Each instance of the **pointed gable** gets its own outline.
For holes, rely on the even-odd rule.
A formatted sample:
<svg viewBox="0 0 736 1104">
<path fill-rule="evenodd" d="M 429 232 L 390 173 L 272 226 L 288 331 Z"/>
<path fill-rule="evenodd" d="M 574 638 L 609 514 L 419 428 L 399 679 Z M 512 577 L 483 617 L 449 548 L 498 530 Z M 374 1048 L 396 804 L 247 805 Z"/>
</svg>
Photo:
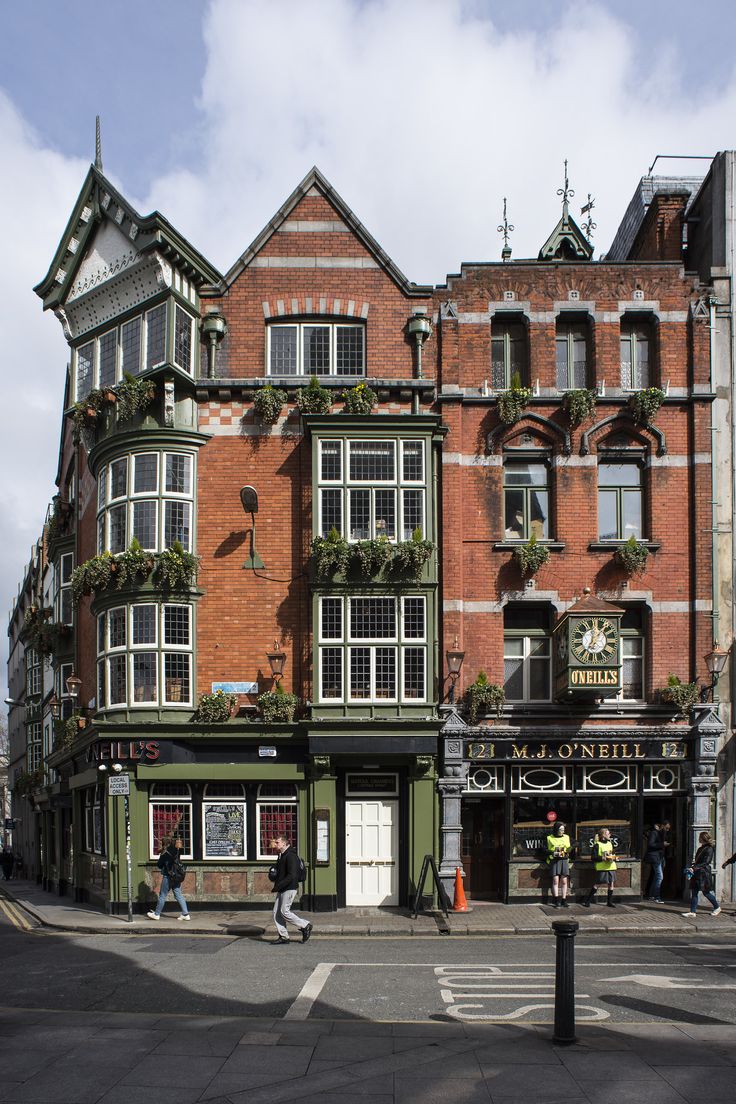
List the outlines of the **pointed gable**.
<svg viewBox="0 0 736 1104">
<path fill-rule="evenodd" d="M 563 214 L 554 230 L 540 250 L 538 260 L 556 260 L 589 261 L 593 253 L 593 246 L 586 238 L 582 231 L 565 207 Z"/>
</svg>

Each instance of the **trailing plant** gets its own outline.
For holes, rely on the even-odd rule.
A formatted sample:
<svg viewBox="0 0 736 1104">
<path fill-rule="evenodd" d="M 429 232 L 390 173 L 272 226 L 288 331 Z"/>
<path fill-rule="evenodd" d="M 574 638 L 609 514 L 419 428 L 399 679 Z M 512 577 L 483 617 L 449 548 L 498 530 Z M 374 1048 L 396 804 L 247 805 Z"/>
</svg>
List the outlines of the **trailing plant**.
<svg viewBox="0 0 736 1104">
<path fill-rule="evenodd" d="M 254 398 L 254 411 L 262 422 L 271 424 L 276 422 L 287 399 L 287 393 L 281 389 L 275 388 L 270 383 L 256 391 Z"/>
<path fill-rule="evenodd" d="M 499 717 L 505 702 L 505 692 L 503 687 L 497 684 L 490 683 L 485 672 L 481 670 L 474 683 L 467 687 L 466 698 L 470 722 L 474 723 L 480 715 L 484 715 L 490 712 L 495 712 Z"/>
<path fill-rule="evenodd" d="M 20 797 L 27 797 L 36 790 L 42 787 L 44 783 L 44 773 L 42 769 L 38 769 L 31 772 L 24 771 L 17 775 L 13 783 L 12 788 L 14 795 Z"/>
<path fill-rule="evenodd" d="M 302 415 L 314 414 L 321 415 L 329 413 L 332 403 L 331 392 L 319 384 L 317 377 L 313 375 L 307 387 L 298 389 L 296 396 L 296 403 Z"/>
<path fill-rule="evenodd" d="M 299 700 L 295 694 L 285 692 L 278 683 L 274 690 L 265 692 L 259 696 L 257 703 L 265 722 L 286 723 L 292 722 L 298 706 Z"/>
<path fill-rule="evenodd" d="M 387 564 L 391 557 L 394 548 L 386 536 L 370 540 L 358 541 L 350 547 L 350 559 L 358 568 L 361 574 L 367 577 L 373 577 Z"/>
<path fill-rule="evenodd" d="M 527 544 L 518 546 L 514 549 L 513 556 L 524 577 L 532 577 L 549 559 L 549 551 L 548 547 L 538 542 L 535 534 L 533 534 Z"/>
<path fill-rule="evenodd" d="M 116 557 L 117 569 L 115 576 L 117 590 L 126 585 L 135 583 L 139 577 L 145 580 L 151 573 L 155 565 L 154 554 L 143 549 L 136 537 L 131 540 L 128 549 Z"/>
<path fill-rule="evenodd" d="M 57 540 L 62 538 L 68 534 L 70 526 L 71 515 L 71 508 L 68 502 L 64 502 L 57 498 L 46 528 L 46 536 L 49 547 Z"/>
<path fill-rule="evenodd" d="M 632 393 L 629 398 L 629 404 L 635 422 L 643 425 L 651 422 L 662 404 L 666 396 L 662 389 L 655 387 L 650 387 Z"/>
<path fill-rule="evenodd" d="M 123 381 L 117 388 L 117 416 L 119 421 L 127 421 L 136 413 L 144 411 L 152 402 L 156 393 L 156 385 L 149 379 L 136 378 L 129 373 L 125 373 Z"/>
<path fill-rule="evenodd" d="M 164 589 L 171 591 L 186 591 L 196 580 L 199 567 L 199 557 L 185 550 L 179 541 L 175 541 L 170 548 L 158 553 L 155 557 L 155 565 L 153 571 L 155 582 Z"/>
<path fill-rule="evenodd" d="M 562 405 L 567 414 L 571 426 L 575 427 L 579 425 L 594 413 L 597 399 L 597 393 L 595 389 L 582 388 L 570 390 L 565 392 Z"/>
<path fill-rule="evenodd" d="M 647 546 L 632 535 L 626 542 L 615 550 L 614 558 L 630 576 L 644 572 L 650 552 Z"/>
<path fill-rule="evenodd" d="M 109 586 L 112 579 L 113 570 L 117 565 L 114 557 L 108 550 L 93 557 L 76 567 L 72 572 L 71 583 L 74 599 L 78 603 L 84 595 L 104 590 Z"/>
<path fill-rule="evenodd" d="M 344 412 L 353 415 L 369 415 L 378 402 L 376 393 L 363 382 L 355 386 L 342 392 L 341 397 L 344 402 Z"/>
<path fill-rule="evenodd" d="M 227 694 L 220 689 L 210 693 L 205 693 L 200 696 L 197 708 L 194 715 L 194 721 L 208 723 L 222 723 L 229 720 L 237 704 L 237 698 L 235 694 Z"/>
<path fill-rule="evenodd" d="M 77 710 L 64 720 L 59 719 L 54 722 L 55 739 L 54 744 L 54 750 L 61 750 L 70 747 L 74 742 L 80 730 L 86 727 L 87 721 L 85 716 L 81 712 Z"/>
<path fill-rule="evenodd" d="M 76 442 L 80 439 L 83 430 L 93 428 L 105 405 L 103 392 L 93 388 L 85 398 L 75 403 L 72 408 L 73 435 Z"/>
<path fill-rule="evenodd" d="M 509 388 L 498 393 L 497 400 L 500 419 L 506 424 L 513 424 L 519 420 L 524 410 L 528 405 L 532 396 L 532 389 L 522 386 L 520 374 L 515 371 L 512 375 Z"/>
<path fill-rule="evenodd" d="M 687 717 L 699 699 L 700 694 L 698 685 L 694 683 L 684 683 L 675 675 L 669 674 L 666 687 L 662 689 L 660 695 L 663 701 L 676 705 L 678 715 Z"/>
<path fill-rule="evenodd" d="M 350 555 L 350 547 L 347 541 L 338 533 L 337 529 L 333 527 L 325 537 L 316 536 L 312 542 L 312 553 L 314 557 L 315 571 L 318 578 L 322 578 L 347 568 Z"/>
<path fill-rule="evenodd" d="M 435 548 L 434 542 L 423 539 L 421 528 L 416 528 L 413 532 L 411 540 L 400 542 L 396 545 L 392 565 L 399 574 L 406 574 L 416 581 L 420 580 L 424 566 L 430 558 Z"/>
</svg>

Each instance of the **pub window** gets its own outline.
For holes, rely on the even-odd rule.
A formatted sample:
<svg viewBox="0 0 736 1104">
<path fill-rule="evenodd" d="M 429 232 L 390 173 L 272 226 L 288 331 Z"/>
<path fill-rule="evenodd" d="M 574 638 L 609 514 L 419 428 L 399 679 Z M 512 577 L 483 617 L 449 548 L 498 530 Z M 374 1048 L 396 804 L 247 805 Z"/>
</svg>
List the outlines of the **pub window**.
<svg viewBox="0 0 736 1104">
<path fill-rule="evenodd" d="M 245 792 L 242 783 L 225 782 L 207 783 L 204 792 L 202 810 L 203 858 L 224 861 L 241 860 L 246 857 L 246 809 Z"/>
<path fill-rule="evenodd" d="M 106 853 L 105 844 L 105 789 L 103 785 L 99 785 L 93 788 L 92 813 L 92 849 L 94 853 L 102 855 Z"/>
<path fill-rule="evenodd" d="M 296 848 L 298 843 L 297 828 L 298 805 L 296 788 L 293 784 L 283 783 L 263 783 L 258 787 L 257 802 L 257 821 L 258 859 L 271 859 L 275 854 L 271 841 L 278 836 L 285 836 L 291 846 Z"/>
<path fill-rule="evenodd" d="M 192 800 L 191 789 L 186 783 L 156 783 L 152 785 L 149 798 L 149 823 L 150 857 L 157 859 L 164 845 L 164 838 L 170 836 L 181 839 L 183 844 L 182 857 L 192 858 Z"/>
<path fill-rule="evenodd" d="M 641 608 L 628 608 L 622 617 L 620 633 L 622 662 L 622 689 L 617 696 L 619 700 L 642 700 L 644 696 L 644 673 L 645 651 L 644 612 Z"/>
<path fill-rule="evenodd" d="M 606 827 L 610 830 L 615 852 L 619 857 L 633 857 L 632 845 L 638 852 L 638 834 L 635 830 L 637 798 L 598 793 L 590 797 L 578 797 L 576 801 L 576 818 L 574 830 L 569 833 L 576 842 L 579 856 L 590 856 L 596 833 L 602 828 Z"/>
<path fill-rule="evenodd" d="M 477 766 L 471 768 L 468 772 L 464 793 L 504 793 L 505 781 L 505 768 L 501 766 Z"/>
<path fill-rule="evenodd" d="M 512 828 L 511 851 L 512 859 L 545 859 L 547 851 L 546 839 L 556 822 L 564 823 L 569 835 L 573 838 L 573 799 L 563 795 L 564 788 L 570 789 L 569 780 L 566 775 L 564 782 L 554 791 L 546 788 L 544 792 L 532 792 L 534 787 L 525 787 L 524 796 L 514 796 L 512 800 Z M 523 784 L 524 772 L 521 768 L 513 768 L 515 793 L 519 793 L 519 786 Z M 556 820 L 549 820 L 551 810 L 556 814 Z M 562 771 L 570 773 L 570 767 L 561 767 Z"/>
<path fill-rule="evenodd" d="M 83 851 L 90 853 L 93 851 L 93 800 L 94 788 L 91 787 L 84 790 L 83 805 Z"/>
<path fill-rule="evenodd" d="M 620 345 L 621 387 L 625 390 L 641 390 L 651 386 L 652 370 L 651 372 L 654 346 L 652 325 L 647 322 L 623 321 L 621 327 Z"/>
<path fill-rule="evenodd" d="M 528 541 L 533 536 L 538 540 L 549 539 L 549 508 L 548 465 L 543 462 L 521 461 L 508 459 L 504 462 L 503 475 L 505 523 L 505 539 Z"/>
<path fill-rule="evenodd" d="M 589 351 L 589 333 L 587 324 L 583 322 L 558 322 L 556 336 L 556 384 L 558 390 L 581 389 L 587 387 Z"/>
<path fill-rule="evenodd" d="M 491 327 L 491 379 L 492 387 L 495 391 L 507 389 L 513 386 L 525 385 L 528 377 L 527 339 L 524 325 L 520 322 L 509 322 L 494 318 Z"/>
<path fill-rule="evenodd" d="M 504 688 L 507 702 L 519 702 L 550 701 L 550 613 L 547 607 L 530 607 L 506 607 L 504 611 Z"/>
<path fill-rule="evenodd" d="M 639 462 L 632 460 L 621 460 L 601 458 L 598 464 L 598 511 L 599 539 L 626 541 L 632 536 L 638 540 L 642 538 L 643 517 L 642 469 Z"/>
<path fill-rule="evenodd" d="M 656 794 L 677 792 L 683 788 L 680 764 L 673 765 L 645 764 L 644 769 L 643 792 Z"/>
</svg>

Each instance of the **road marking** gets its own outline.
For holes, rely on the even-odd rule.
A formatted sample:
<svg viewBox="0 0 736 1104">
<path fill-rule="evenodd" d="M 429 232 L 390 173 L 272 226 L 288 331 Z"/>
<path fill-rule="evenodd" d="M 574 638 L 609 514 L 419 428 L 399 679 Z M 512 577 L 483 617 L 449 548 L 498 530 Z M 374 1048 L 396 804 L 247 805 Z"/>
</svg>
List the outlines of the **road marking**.
<svg viewBox="0 0 736 1104">
<path fill-rule="evenodd" d="M 478 965 L 471 967 L 440 966 L 433 969 L 440 988 L 440 993 L 448 1015 L 457 1020 L 496 1022 L 518 1020 L 534 1011 L 553 1012 L 555 992 L 554 971 L 506 970 L 492 965 Z M 582 1021 L 598 1021 L 610 1018 L 610 1014 L 600 1007 L 576 1004 L 576 1017 Z M 495 1004 L 511 1000 L 524 1003 L 508 1012 L 502 1012 Z M 576 1000 L 592 999 L 589 993 L 576 993 Z M 489 1001 L 491 1006 L 485 1005 L 482 1001 Z"/>
<path fill-rule="evenodd" d="M 30 931 L 32 927 L 17 907 L 7 899 L 0 899 L 0 907 L 7 918 L 17 929 L 24 931 Z"/>
<path fill-rule="evenodd" d="M 622 982 L 641 985 L 647 987 L 663 989 L 683 989 L 692 990 L 696 983 L 696 979 L 690 980 L 663 975 L 632 974 L 632 975 L 598 979 L 601 984 L 608 982 Z M 709 992 L 713 990 L 736 990 L 736 984 L 716 985 L 708 983 L 707 988 Z"/>
<path fill-rule="evenodd" d="M 308 1017 L 315 1002 L 319 996 L 332 971 L 337 964 L 324 962 L 318 964 L 312 972 L 299 993 L 285 1014 L 283 1019 L 290 1020 L 306 1020 Z"/>
</svg>

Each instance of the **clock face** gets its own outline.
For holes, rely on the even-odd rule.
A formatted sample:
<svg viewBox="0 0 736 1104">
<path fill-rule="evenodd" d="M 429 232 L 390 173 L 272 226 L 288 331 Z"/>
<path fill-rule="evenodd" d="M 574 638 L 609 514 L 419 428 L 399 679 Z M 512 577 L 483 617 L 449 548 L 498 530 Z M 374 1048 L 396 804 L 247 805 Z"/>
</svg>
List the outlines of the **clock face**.
<svg viewBox="0 0 736 1104">
<path fill-rule="evenodd" d="M 580 620 L 575 624 L 572 630 L 572 651 L 576 658 L 586 664 L 604 664 L 610 662 L 616 656 L 617 648 L 617 632 L 615 624 L 606 617 L 598 616 L 594 616 Z"/>
</svg>

